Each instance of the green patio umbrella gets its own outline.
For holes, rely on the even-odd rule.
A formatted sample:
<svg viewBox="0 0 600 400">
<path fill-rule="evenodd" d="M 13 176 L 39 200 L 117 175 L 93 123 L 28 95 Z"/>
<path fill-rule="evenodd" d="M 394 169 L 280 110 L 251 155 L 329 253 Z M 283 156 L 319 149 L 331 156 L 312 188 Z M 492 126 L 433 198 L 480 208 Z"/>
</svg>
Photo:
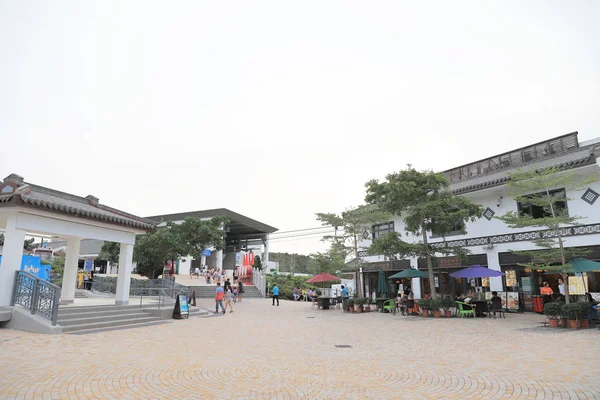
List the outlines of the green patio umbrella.
<svg viewBox="0 0 600 400">
<path fill-rule="evenodd" d="M 600 271 L 600 262 L 597 262 L 590 260 L 582 258 L 578 258 L 573 260 L 569 263 L 572 267 L 570 269 L 574 272 L 587 272 Z"/>
<path fill-rule="evenodd" d="M 378 278 L 378 284 L 377 291 L 380 297 L 386 297 L 388 292 L 388 289 L 387 284 L 385 279 L 385 275 L 383 271 L 379 271 Z"/>
<path fill-rule="evenodd" d="M 416 269 L 410 268 L 395 274 L 387 278 L 389 279 L 410 278 L 416 278 L 427 277 L 427 274 L 423 272 Z"/>
</svg>

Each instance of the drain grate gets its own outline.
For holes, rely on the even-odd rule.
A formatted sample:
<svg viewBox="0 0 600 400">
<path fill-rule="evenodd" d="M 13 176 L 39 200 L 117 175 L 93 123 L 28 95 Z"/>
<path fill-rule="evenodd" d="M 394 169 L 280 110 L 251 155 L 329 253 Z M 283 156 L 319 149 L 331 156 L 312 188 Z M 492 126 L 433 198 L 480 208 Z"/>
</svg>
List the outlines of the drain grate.
<svg viewBox="0 0 600 400">
<path fill-rule="evenodd" d="M 335 345 L 336 348 L 352 348 L 352 346 L 350 345 Z"/>
</svg>

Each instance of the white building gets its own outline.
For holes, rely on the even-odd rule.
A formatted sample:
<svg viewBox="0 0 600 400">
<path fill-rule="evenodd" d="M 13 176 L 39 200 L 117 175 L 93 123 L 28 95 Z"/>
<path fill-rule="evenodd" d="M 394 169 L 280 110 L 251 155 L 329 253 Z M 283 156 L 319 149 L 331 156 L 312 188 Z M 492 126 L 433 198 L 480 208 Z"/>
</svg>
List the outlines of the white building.
<svg viewBox="0 0 600 400">
<path fill-rule="evenodd" d="M 578 176 L 600 173 L 600 138 L 583 142 L 578 142 L 578 133 L 574 132 L 539 143 L 448 170 L 444 172 L 451 183 L 451 190 L 456 194 L 468 197 L 485 208 L 484 217 L 475 222 L 465 224 L 466 234 L 459 233 L 446 236 L 447 245 L 461 245 L 472 251 L 467 263 L 461 263 L 456 257 L 440 257 L 434 260 L 435 283 L 438 293 L 456 294 L 466 288 L 467 282 L 451 278 L 448 274 L 465 267 L 478 264 L 507 273 L 504 277 L 489 280 L 490 290 L 520 292 L 522 301 L 526 309 L 532 309 L 532 295 L 539 294 L 541 279 L 548 280 L 556 293 L 556 278 L 520 267 L 516 263 L 528 261 L 513 254 L 508 250 L 536 250 L 531 240 L 544 234 L 544 229 L 512 229 L 494 217 L 518 210 L 536 215 L 539 210 L 518 203 L 508 195 L 508 173 L 517 168 L 541 168 L 559 166 L 565 169 L 574 170 Z M 584 217 L 578 226 L 565 228 L 566 246 L 588 248 L 590 252 L 587 258 L 600 261 L 600 182 L 596 182 L 581 190 L 559 187 L 554 189 L 566 192 L 566 196 L 571 199 L 566 204 L 569 214 Z M 372 242 L 370 238 L 361 242 L 363 267 L 360 282 L 364 295 L 370 295 L 377 287 L 378 271 L 384 271 L 386 277 L 409 267 L 426 270 L 425 259 L 413 259 L 396 261 L 392 265 L 381 256 L 366 256 L 366 250 Z M 390 231 L 401 232 L 404 240 L 414 242 L 420 239 L 405 232 L 403 220 L 399 217 L 373 228 L 373 236 Z M 411 284 L 416 297 L 429 290 L 428 280 L 424 279 L 423 285 L 417 278 Z M 589 292 L 600 292 L 600 273 L 589 274 Z M 428 236 L 433 246 L 445 246 L 443 238 Z M 397 290 L 397 282 L 388 283 L 390 292 Z"/>
</svg>

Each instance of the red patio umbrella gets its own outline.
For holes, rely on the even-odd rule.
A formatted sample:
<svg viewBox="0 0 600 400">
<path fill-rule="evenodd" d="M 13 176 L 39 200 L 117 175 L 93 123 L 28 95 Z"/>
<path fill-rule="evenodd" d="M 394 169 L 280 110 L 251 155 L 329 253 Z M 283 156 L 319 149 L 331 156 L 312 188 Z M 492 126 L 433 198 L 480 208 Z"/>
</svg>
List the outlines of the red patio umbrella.
<svg viewBox="0 0 600 400">
<path fill-rule="evenodd" d="M 342 281 L 339 277 L 325 273 L 321 273 L 311 278 L 306 281 L 308 283 L 319 283 L 333 281 Z"/>
</svg>

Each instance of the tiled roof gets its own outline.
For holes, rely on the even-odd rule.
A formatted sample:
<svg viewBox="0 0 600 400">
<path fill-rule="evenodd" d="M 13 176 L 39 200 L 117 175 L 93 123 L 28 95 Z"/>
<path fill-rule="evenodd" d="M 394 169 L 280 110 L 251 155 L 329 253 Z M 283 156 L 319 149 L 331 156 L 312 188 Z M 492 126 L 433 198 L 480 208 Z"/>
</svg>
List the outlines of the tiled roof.
<svg viewBox="0 0 600 400">
<path fill-rule="evenodd" d="M 19 182 L 19 186 L 14 192 L 9 195 L 0 195 L 0 206 L 7 206 L 20 205 L 39 208 L 47 210 L 51 212 L 69 214 L 73 216 L 100 221 L 111 224 L 125 226 L 148 231 L 154 230 L 157 227 L 155 222 L 105 206 L 89 199 L 24 182 Z M 6 183 L 10 176 L 3 181 Z"/>
<path fill-rule="evenodd" d="M 585 147 L 573 152 L 534 163 L 527 166 L 523 166 L 523 169 L 535 169 L 537 170 L 549 168 L 560 168 L 565 170 L 595 164 L 596 162 L 596 156 L 590 152 L 590 147 Z M 454 194 L 463 194 L 506 184 L 510 179 L 510 173 L 517 169 L 513 168 L 492 174 L 453 184 L 450 187 Z"/>
</svg>

